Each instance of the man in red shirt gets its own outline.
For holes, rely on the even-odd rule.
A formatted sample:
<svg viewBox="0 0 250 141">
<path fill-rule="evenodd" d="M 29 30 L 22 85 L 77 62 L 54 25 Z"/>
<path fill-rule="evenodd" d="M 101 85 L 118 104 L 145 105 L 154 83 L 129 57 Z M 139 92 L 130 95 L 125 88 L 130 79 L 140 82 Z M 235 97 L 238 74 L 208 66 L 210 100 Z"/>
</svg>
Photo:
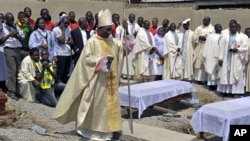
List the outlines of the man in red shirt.
<svg viewBox="0 0 250 141">
<path fill-rule="evenodd" d="M 93 15 L 91 11 L 87 11 L 85 16 L 87 20 L 88 24 L 87 28 L 89 32 L 90 31 L 93 29 L 94 25 L 94 20 Z"/>
<path fill-rule="evenodd" d="M 24 10 L 25 15 L 28 19 L 28 22 L 31 26 L 32 24 L 33 29 L 35 25 L 35 21 L 31 18 L 30 18 L 32 14 L 32 12 L 30 8 L 29 7 L 25 7 Z"/>
<path fill-rule="evenodd" d="M 112 28 L 111 33 L 113 37 L 115 37 L 116 31 L 116 27 L 120 25 L 119 21 L 120 17 L 119 14 L 115 13 L 112 15 L 112 20 L 113 24 L 112 22 Z"/>
<path fill-rule="evenodd" d="M 72 30 L 73 30 L 79 27 L 78 24 L 79 23 L 75 21 L 75 12 L 74 11 L 70 11 L 69 14 L 69 23 L 70 21 L 69 25 L 71 29 Z"/>
<path fill-rule="evenodd" d="M 154 17 L 152 20 L 152 25 L 149 29 L 149 30 L 154 36 L 157 32 L 158 24 L 158 18 Z"/>
</svg>

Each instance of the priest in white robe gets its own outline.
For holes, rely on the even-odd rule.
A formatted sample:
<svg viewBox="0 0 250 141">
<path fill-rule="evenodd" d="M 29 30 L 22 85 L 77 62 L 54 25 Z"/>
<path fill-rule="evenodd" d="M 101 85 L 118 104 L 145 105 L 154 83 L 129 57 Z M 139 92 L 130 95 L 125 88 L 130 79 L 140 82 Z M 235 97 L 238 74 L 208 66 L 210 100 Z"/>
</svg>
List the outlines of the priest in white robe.
<svg viewBox="0 0 250 141">
<path fill-rule="evenodd" d="M 118 87 L 123 58 L 123 48 L 121 42 L 111 36 L 112 25 L 111 12 L 107 9 L 105 10 L 101 10 L 98 15 L 98 25 L 97 34 L 94 34 L 87 42 L 81 54 L 77 64 L 60 98 L 52 118 L 63 124 L 68 123 L 72 121 L 76 121 L 76 129 L 78 134 L 92 140 L 111 140 L 114 132 L 121 131 L 121 117 Z"/>
<path fill-rule="evenodd" d="M 130 52 L 128 55 L 127 59 L 124 57 L 123 61 L 123 65 L 122 70 L 121 77 L 127 79 L 133 79 L 134 71 L 134 67 L 132 65 L 132 56 L 133 56 L 131 52 L 132 51 L 134 46 L 135 42 L 134 36 L 129 34 L 128 29 L 128 24 L 126 20 L 123 20 L 122 23 L 122 25 L 119 25 L 116 29 L 116 33 L 115 38 L 122 41 L 124 45 L 128 47 L 127 49 L 129 49 L 128 52 Z M 127 65 L 127 60 L 128 58 L 128 63 Z"/>
<path fill-rule="evenodd" d="M 229 34 L 229 28 L 225 28 L 227 29 L 222 30 L 221 34 Z M 237 21 L 233 19 L 230 20 L 228 25 L 230 25 L 230 23 L 237 23 Z"/>
<path fill-rule="evenodd" d="M 207 74 L 207 84 L 212 90 L 216 90 L 216 86 L 218 81 L 218 75 L 219 69 L 218 62 L 219 44 L 219 40 L 221 36 L 222 27 L 220 24 L 216 24 L 215 27 L 215 33 L 212 34 L 207 37 L 206 43 L 205 43 L 203 52 L 204 60 L 205 70 Z"/>
<path fill-rule="evenodd" d="M 171 23 L 170 26 L 170 30 L 164 37 L 164 50 L 163 54 L 164 58 L 163 79 L 182 79 L 183 75 L 182 77 L 182 53 L 181 55 L 182 49 L 181 51 L 182 45 L 182 36 L 180 36 L 180 34 L 176 32 L 176 25 L 173 23 Z"/>
<path fill-rule="evenodd" d="M 205 82 L 206 80 L 206 76 L 204 64 L 203 59 L 203 51 L 204 45 L 206 41 L 206 39 L 210 34 L 214 33 L 214 28 L 212 24 L 210 24 L 210 17 L 205 17 L 203 20 L 203 25 L 198 26 L 195 30 L 195 35 L 199 37 L 197 41 L 196 40 L 196 45 L 194 51 L 194 69 L 194 79 L 197 81 L 201 82 Z"/>
<path fill-rule="evenodd" d="M 38 91 L 40 87 L 40 83 L 37 78 L 36 76 L 37 76 L 39 72 L 39 68 L 41 68 L 42 67 L 40 63 L 37 63 L 40 61 L 39 57 L 40 57 L 38 48 L 32 48 L 30 51 L 29 55 L 24 58 L 21 63 L 21 67 L 19 71 L 17 79 L 18 81 L 19 94 L 26 100 L 30 102 L 35 102 L 36 98 L 36 94 Z"/>
<path fill-rule="evenodd" d="M 193 72 L 194 74 L 193 67 L 193 59 L 194 49 L 195 43 L 197 36 L 196 37 L 194 33 L 189 27 L 191 18 L 187 19 L 182 22 L 184 31 L 181 34 L 182 37 L 183 35 L 182 46 L 182 73 L 183 79 L 188 81 L 192 81 L 193 77 Z"/>
<path fill-rule="evenodd" d="M 146 19 L 143 23 L 143 26 L 139 31 L 136 37 L 136 43 L 133 50 L 133 62 L 135 69 L 135 74 L 134 76 L 135 80 L 139 81 L 140 82 L 146 82 L 153 81 L 158 73 L 157 64 L 158 59 L 157 54 L 160 56 L 161 56 L 157 49 L 155 47 L 155 41 L 153 35 L 149 31 L 150 22 L 147 20 Z"/>
<path fill-rule="evenodd" d="M 128 44 L 134 45 L 136 40 L 136 36 L 139 31 L 140 27 L 135 21 L 135 14 L 131 13 L 128 18 L 129 18 L 129 22 L 128 20 L 127 23 L 126 27 L 124 31 L 126 31 L 126 34 L 124 34 L 128 37 L 126 38 L 127 42 L 131 42 Z M 123 61 L 122 73 L 122 77 L 126 79 L 133 79 L 133 76 L 135 72 L 134 73 L 134 69 L 132 61 L 133 56 L 133 52 L 130 52 L 130 54 L 128 54 L 128 62 L 127 64 L 127 59 L 124 58 Z M 127 72 L 127 65 L 128 63 L 128 68 L 129 72 Z M 127 33 L 128 35 L 126 35 Z M 127 74 L 128 73 L 130 74 Z"/>
<path fill-rule="evenodd" d="M 220 48 L 218 58 L 218 62 L 221 67 L 221 72 L 220 70 L 219 78 L 220 80 L 218 84 L 217 91 L 222 92 L 220 93 L 235 94 L 244 94 L 244 87 L 245 83 L 244 76 L 244 66 L 247 58 L 246 56 L 248 49 L 247 42 L 241 37 L 237 31 L 237 23 L 230 23 L 229 28 L 230 34 L 225 35 L 227 34 L 222 35 L 220 42 Z"/>
<path fill-rule="evenodd" d="M 245 34 L 247 35 L 248 39 L 247 43 L 248 45 L 248 51 L 247 58 L 248 56 L 247 60 L 248 60 L 246 67 L 246 85 L 245 83 L 246 87 L 246 92 L 250 92 L 250 65 L 249 61 L 250 57 L 250 27 L 249 27 L 245 29 Z"/>
</svg>

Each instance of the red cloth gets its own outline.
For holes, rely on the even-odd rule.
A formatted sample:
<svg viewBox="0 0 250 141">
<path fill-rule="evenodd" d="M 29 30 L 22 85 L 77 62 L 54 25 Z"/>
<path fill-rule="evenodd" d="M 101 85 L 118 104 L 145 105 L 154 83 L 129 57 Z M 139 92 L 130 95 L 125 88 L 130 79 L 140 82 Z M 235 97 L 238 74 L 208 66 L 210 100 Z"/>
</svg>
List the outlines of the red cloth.
<svg viewBox="0 0 250 141">
<path fill-rule="evenodd" d="M 154 36 L 157 32 L 157 26 L 156 28 L 152 27 L 150 27 L 149 30 Z"/>
<path fill-rule="evenodd" d="M 111 33 L 114 37 L 116 33 L 116 27 L 114 23 L 113 22 L 112 27 Z"/>
<path fill-rule="evenodd" d="M 45 29 L 52 31 L 52 30 L 54 27 L 54 23 L 50 21 L 49 21 L 45 23 Z"/>
<path fill-rule="evenodd" d="M 35 21 L 34 20 L 30 18 L 28 22 L 32 25 L 33 28 L 35 25 Z"/>
<path fill-rule="evenodd" d="M 94 25 L 94 23 L 88 23 L 87 29 L 89 30 L 87 31 L 91 31 L 93 29 Z"/>
<path fill-rule="evenodd" d="M 71 30 L 73 30 L 79 27 L 77 22 L 75 21 L 73 22 L 71 22 L 69 26 L 70 26 Z"/>
</svg>

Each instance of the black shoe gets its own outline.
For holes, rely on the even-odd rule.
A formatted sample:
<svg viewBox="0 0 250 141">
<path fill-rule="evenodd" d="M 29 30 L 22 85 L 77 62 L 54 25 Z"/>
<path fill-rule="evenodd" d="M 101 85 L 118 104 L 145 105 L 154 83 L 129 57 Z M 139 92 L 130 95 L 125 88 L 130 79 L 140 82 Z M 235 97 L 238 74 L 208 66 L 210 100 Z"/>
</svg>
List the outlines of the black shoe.
<svg viewBox="0 0 250 141">
<path fill-rule="evenodd" d="M 7 95 L 14 100 L 18 101 L 20 99 L 15 95 L 17 94 L 15 94 L 11 92 L 10 91 Z"/>
</svg>

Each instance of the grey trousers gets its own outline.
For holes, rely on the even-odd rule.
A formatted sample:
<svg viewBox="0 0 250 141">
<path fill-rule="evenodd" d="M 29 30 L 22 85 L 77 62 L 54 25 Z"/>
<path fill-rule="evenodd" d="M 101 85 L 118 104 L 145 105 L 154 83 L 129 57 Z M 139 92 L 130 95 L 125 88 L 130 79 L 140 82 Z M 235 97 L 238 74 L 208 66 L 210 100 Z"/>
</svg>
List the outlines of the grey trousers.
<svg viewBox="0 0 250 141">
<path fill-rule="evenodd" d="M 9 91 L 14 93 L 16 94 L 18 93 L 17 86 L 17 75 L 20 68 L 21 62 L 21 49 L 20 47 L 15 49 L 10 49 L 12 48 L 5 47 L 4 50 L 5 57 L 8 70 L 8 72 L 7 87 Z"/>
</svg>

